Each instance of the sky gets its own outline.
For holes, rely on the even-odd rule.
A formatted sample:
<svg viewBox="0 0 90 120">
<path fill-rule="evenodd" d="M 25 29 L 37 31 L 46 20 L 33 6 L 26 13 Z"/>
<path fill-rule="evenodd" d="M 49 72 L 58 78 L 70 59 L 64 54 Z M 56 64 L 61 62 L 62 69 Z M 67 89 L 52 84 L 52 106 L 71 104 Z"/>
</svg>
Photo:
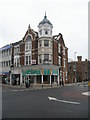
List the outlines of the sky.
<svg viewBox="0 0 90 120">
<path fill-rule="evenodd" d="M 68 49 L 68 58 L 72 59 L 70 60 L 75 60 L 77 56 L 82 56 L 82 60 L 88 59 L 88 0 L 0 0 L 0 48 L 8 44 L 16 42 L 20 40 L 24 37 L 25 33 L 27 31 L 29 23 L 31 27 L 31 28 L 36 31 L 38 32 L 38 25 L 43 19 L 46 11 L 47 18 L 53 25 L 53 35 L 57 35 L 60 33 L 62 33 L 65 44 Z"/>
</svg>

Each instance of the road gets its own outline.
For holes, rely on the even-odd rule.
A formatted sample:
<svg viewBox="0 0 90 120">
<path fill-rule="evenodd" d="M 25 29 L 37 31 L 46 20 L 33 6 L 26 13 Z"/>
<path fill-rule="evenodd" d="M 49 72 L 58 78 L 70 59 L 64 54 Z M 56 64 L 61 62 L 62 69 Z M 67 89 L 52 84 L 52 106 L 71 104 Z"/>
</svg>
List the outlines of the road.
<svg viewBox="0 0 90 120">
<path fill-rule="evenodd" d="M 40 89 L 36 90 L 26 90 L 21 89 L 17 90 L 11 89 L 3 89 L 2 94 L 2 114 L 3 118 L 88 118 L 88 96 L 82 94 L 83 92 L 87 92 L 88 91 L 88 87 L 84 86 L 76 85 L 72 85 L 74 86 L 65 86 L 57 88 Z M 80 103 L 78 104 L 72 104 L 74 103 Z"/>
</svg>

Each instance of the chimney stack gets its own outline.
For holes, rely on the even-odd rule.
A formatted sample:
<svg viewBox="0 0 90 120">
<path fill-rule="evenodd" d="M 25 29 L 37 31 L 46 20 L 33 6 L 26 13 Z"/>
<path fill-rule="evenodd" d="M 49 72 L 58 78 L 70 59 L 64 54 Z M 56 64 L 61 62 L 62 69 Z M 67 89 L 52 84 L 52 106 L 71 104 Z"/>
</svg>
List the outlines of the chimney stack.
<svg viewBox="0 0 90 120">
<path fill-rule="evenodd" d="M 78 62 L 81 62 L 82 60 L 82 56 L 77 56 Z"/>
</svg>

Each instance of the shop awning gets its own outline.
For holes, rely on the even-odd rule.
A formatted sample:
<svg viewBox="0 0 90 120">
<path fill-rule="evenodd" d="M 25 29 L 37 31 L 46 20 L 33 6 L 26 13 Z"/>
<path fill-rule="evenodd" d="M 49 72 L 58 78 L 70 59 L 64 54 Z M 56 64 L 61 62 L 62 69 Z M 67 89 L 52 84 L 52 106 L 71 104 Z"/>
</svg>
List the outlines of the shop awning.
<svg viewBox="0 0 90 120">
<path fill-rule="evenodd" d="M 8 72 L 0 72 L 0 75 L 8 75 L 10 73 Z"/>
</svg>

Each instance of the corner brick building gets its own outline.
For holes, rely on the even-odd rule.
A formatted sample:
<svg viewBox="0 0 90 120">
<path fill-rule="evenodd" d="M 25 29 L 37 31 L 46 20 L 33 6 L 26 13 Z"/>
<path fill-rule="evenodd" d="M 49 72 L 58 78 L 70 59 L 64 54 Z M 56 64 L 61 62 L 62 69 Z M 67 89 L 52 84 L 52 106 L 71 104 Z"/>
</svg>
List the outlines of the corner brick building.
<svg viewBox="0 0 90 120">
<path fill-rule="evenodd" d="M 50 84 L 55 83 L 59 84 L 60 80 L 63 84 L 67 83 L 68 77 L 67 79 L 68 67 L 68 49 L 65 45 L 64 38 L 63 40 L 63 35 L 60 33 L 57 35 L 52 36 L 52 32 L 53 26 L 49 20 L 48 21 L 47 17 L 45 13 L 44 19 L 39 23 L 38 28 L 38 32 L 34 31 L 29 25 L 27 30 L 22 40 L 19 41 L 11 44 L 11 56 L 10 79 L 10 83 L 11 85 L 13 81 L 16 84 L 21 84 L 22 82 L 25 83 L 25 80 L 27 79 L 34 80 L 32 81 L 36 84 Z"/>
</svg>

